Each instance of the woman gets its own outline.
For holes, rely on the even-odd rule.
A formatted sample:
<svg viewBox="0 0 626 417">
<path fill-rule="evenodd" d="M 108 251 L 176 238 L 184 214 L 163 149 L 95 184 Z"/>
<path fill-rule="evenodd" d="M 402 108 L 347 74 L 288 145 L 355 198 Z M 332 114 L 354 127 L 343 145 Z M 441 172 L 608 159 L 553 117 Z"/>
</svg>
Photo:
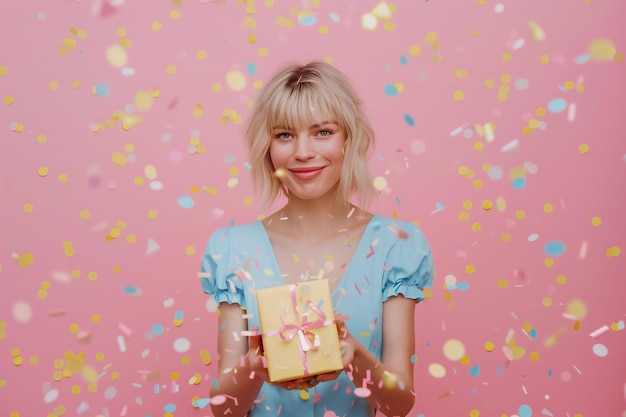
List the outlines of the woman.
<svg viewBox="0 0 626 417">
<path fill-rule="evenodd" d="M 360 206 L 376 194 L 366 162 L 374 143 L 374 135 L 356 94 L 343 74 L 325 62 L 313 62 L 303 66 L 290 66 L 277 73 L 263 89 L 255 103 L 246 134 L 254 184 L 266 202 L 273 202 L 281 193 L 288 198 L 285 206 L 261 221 L 215 231 L 210 238 L 202 262 L 202 283 L 204 291 L 212 295 L 219 304 L 218 364 L 219 374 L 212 387 L 212 411 L 217 416 L 374 416 L 377 410 L 390 417 L 407 415 L 415 402 L 412 357 L 414 353 L 414 310 L 416 302 L 424 298 L 421 289 L 431 285 L 433 273 L 431 252 L 425 238 L 415 225 L 372 214 L 350 202 L 356 195 Z M 261 288 L 295 283 L 323 277 L 328 280 L 334 309 L 348 318 L 336 321 L 341 341 L 344 370 L 287 382 L 269 383 L 260 336 L 241 337 L 257 333 L 259 322 L 255 291 Z"/>
</svg>

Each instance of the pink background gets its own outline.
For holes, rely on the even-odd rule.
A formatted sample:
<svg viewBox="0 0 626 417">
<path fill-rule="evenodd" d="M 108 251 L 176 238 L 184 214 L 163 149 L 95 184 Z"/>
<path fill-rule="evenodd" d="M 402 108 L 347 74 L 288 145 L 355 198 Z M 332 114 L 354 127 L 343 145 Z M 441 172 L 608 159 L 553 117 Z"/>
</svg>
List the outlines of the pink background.
<svg viewBox="0 0 626 417">
<path fill-rule="evenodd" d="M 417 307 L 416 404 L 411 416 L 626 416 L 626 375 L 624 317 L 625 224 L 626 146 L 621 125 L 626 114 L 623 18 L 626 6 L 622 0 L 495 0 L 401 1 L 392 5 L 392 17 L 371 31 L 361 27 L 361 16 L 375 8 L 377 1 L 191 1 L 108 0 L 107 4 L 84 0 L 40 1 L 3 2 L 0 8 L 0 242 L 0 416 L 207 416 L 210 382 L 216 375 L 216 316 L 196 277 L 206 240 L 215 227 L 254 220 L 271 210 L 259 206 L 252 190 L 241 135 L 256 85 L 288 62 L 328 58 L 354 81 L 377 131 L 377 148 L 370 165 L 375 176 L 385 178 L 388 186 L 371 209 L 380 214 L 420 223 L 433 249 L 437 276 L 431 298 Z M 107 48 L 121 44 L 128 57 L 127 63 L 107 60 Z M 227 83 L 228 71 L 240 71 L 246 86 Z M 504 351 L 514 345 L 526 350 L 510 361 Z M 152 103 L 134 99 L 141 92 L 156 92 Z M 528 23 L 535 22 L 546 37 L 534 36 Z M 608 44 L 609 53 L 594 53 L 597 42 Z M 444 350 L 451 340 L 464 350 Z"/>
</svg>

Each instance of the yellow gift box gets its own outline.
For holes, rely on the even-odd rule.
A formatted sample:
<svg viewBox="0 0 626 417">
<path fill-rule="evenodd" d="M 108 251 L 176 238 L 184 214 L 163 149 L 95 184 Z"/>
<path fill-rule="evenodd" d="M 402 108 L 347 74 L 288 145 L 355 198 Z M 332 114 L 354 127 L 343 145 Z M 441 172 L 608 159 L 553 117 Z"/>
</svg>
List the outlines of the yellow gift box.
<svg viewBox="0 0 626 417">
<path fill-rule="evenodd" d="M 328 281 L 324 279 L 303 282 L 292 285 L 285 285 L 257 290 L 257 300 L 263 345 L 270 381 L 274 382 L 291 380 L 343 369 L 339 340 L 329 288 Z"/>
</svg>

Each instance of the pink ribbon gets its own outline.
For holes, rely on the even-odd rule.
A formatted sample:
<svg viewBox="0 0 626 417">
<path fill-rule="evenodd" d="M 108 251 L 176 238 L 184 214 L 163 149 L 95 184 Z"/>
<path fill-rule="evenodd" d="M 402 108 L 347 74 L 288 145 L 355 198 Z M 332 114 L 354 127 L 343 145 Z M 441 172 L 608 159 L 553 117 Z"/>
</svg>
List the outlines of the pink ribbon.
<svg viewBox="0 0 626 417">
<path fill-rule="evenodd" d="M 301 319 L 298 310 L 298 305 L 296 295 L 296 285 L 290 285 L 290 291 L 292 307 L 295 314 L 297 323 L 284 323 L 281 316 L 282 325 L 280 329 L 265 333 L 263 336 L 271 336 L 280 335 L 281 339 L 286 342 L 293 340 L 297 335 L 298 339 L 300 353 L 305 375 L 309 375 L 308 367 L 307 352 L 318 350 L 321 344 L 319 336 L 310 330 L 325 327 L 334 324 L 336 320 L 326 320 L 326 314 L 310 300 L 306 300 L 305 304 L 317 315 L 317 319 L 312 321 L 308 321 L 308 313 L 304 314 Z"/>
</svg>

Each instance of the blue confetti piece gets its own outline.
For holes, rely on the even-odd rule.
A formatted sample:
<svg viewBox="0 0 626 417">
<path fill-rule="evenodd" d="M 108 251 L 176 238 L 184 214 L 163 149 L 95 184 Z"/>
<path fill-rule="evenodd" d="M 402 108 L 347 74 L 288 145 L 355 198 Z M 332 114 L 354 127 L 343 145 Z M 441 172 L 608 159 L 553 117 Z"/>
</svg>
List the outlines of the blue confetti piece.
<svg viewBox="0 0 626 417">
<path fill-rule="evenodd" d="M 517 178 L 512 181 L 512 185 L 514 189 L 522 189 L 526 185 L 526 181 L 525 178 Z"/>
<path fill-rule="evenodd" d="M 250 74 L 254 74 L 258 71 L 257 70 L 256 64 L 252 63 L 248 63 L 246 66 L 246 71 Z"/>
<path fill-rule="evenodd" d="M 532 411 L 531 407 L 525 404 L 522 404 L 518 409 L 518 413 L 519 417 L 531 417 L 532 415 Z"/>
<path fill-rule="evenodd" d="M 156 335 L 162 335 L 164 330 L 162 325 L 158 324 L 154 324 L 152 327 L 152 333 Z"/>
<path fill-rule="evenodd" d="M 408 58 L 406 56 L 402 56 L 401 55 L 400 60 L 401 65 L 407 65 L 408 63 Z"/>
<path fill-rule="evenodd" d="M 332 22 L 339 23 L 340 21 L 340 15 L 336 12 L 331 12 L 329 15 L 330 18 Z"/>
<path fill-rule="evenodd" d="M 161 181 L 153 180 L 155 181 L 151 181 L 149 185 L 149 188 L 153 190 L 161 190 L 163 187 L 163 185 Z"/>
<path fill-rule="evenodd" d="M 563 242 L 559 241 L 552 241 L 547 243 L 544 247 L 544 251 L 547 255 L 552 256 L 557 256 L 562 255 L 565 251 L 565 245 Z"/>
<path fill-rule="evenodd" d="M 105 96 L 109 94 L 109 88 L 104 84 L 100 84 L 97 84 L 94 89 L 95 94 L 101 96 Z"/>
<path fill-rule="evenodd" d="M 134 286 L 126 286 L 123 291 L 127 294 L 135 294 L 138 292 L 138 288 Z"/>
<path fill-rule="evenodd" d="M 405 113 L 404 118 L 405 120 L 409 126 L 413 126 L 415 125 L 415 121 L 414 120 L 410 115 L 406 114 Z"/>
<path fill-rule="evenodd" d="M 536 339 L 537 335 L 537 333 L 536 329 L 531 329 L 531 332 L 530 330 L 529 334 L 532 339 Z"/>
<path fill-rule="evenodd" d="M 174 315 L 174 318 L 177 320 L 182 320 L 184 316 L 184 312 L 180 310 L 177 310 Z"/>
<path fill-rule="evenodd" d="M 176 405 L 174 404 L 166 404 L 164 407 L 164 411 L 167 412 L 174 412 L 176 409 Z"/>
<path fill-rule="evenodd" d="M 411 357 L 411 363 L 414 364 L 416 363 L 417 359 L 416 355 L 414 353 Z"/>
<path fill-rule="evenodd" d="M 389 96 L 396 96 L 399 92 L 396 86 L 392 84 L 387 84 L 386 86 L 385 84 L 384 90 L 385 94 Z"/>
<path fill-rule="evenodd" d="M 178 199 L 178 203 L 181 207 L 186 208 L 191 208 L 194 206 L 194 202 L 192 198 L 188 196 L 180 196 Z"/>
<path fill-rule="evenodd" d="M 578 64 L 584 64 L 591 60 L 591 56 L 589 53 L 585 53 L 585 54 L 578 55 L 574 60 L 575 63 Z"/>
<path fill-rule="evenodd" d="M 465 291 L 469 290 L 470 286 L 469 283 L 465 282 L 459 282 L 457 286 L 459 290 L 464 291 Z"/>
<path fill-rule="evenodd" d="M 477 377 L 480 373 L 480 367 L 477 365 L 475 365 L 470 368 L 470 375 L 474 377 Z"/>
<path fill-rule="evenodd" d="M 299 22 L 299 23 L 304 26 L 308 26 L 313 25 L 316 21 L 316 17 L 313 15 L 305 15 L 298 18 Z"/>
<path fill-rule="evenodd" d="M 550 112 L 556 113 L 564 111 L 567 107 L 567 103 L 565 99 L 559 98 L 552 100 L 548 102 L 547 107 Z"/>
<path fill-rule="evenodd" d="M 192 401 L 192 405 L 195 407 L 202 409 L 206 408 L 206 406 L 210 404 L 211 400 L 210 398 L 202 398 L 204 399 L 200 399 Z"/>
<path fill-rule="evenodd" d="M 552 376 L 553 373 L 552 370 L 548 370 L 548 376 Z"/>
</svg>

